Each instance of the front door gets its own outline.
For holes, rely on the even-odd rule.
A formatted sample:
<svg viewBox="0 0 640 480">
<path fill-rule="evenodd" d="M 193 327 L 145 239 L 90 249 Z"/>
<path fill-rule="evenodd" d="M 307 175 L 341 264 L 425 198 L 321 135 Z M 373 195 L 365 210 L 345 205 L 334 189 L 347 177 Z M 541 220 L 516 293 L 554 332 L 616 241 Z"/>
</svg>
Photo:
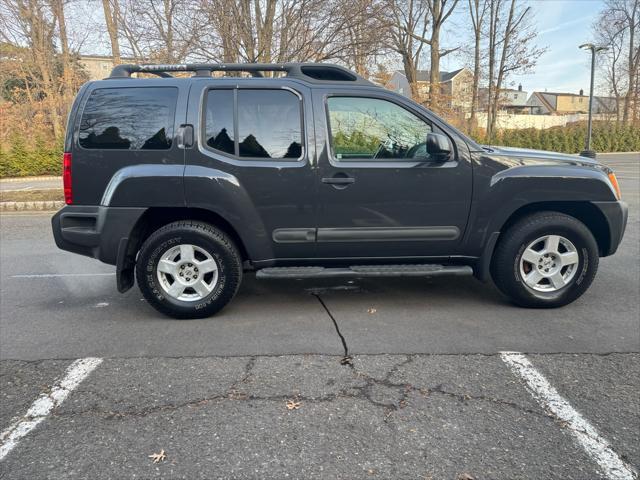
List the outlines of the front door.
<svg viewBox="0 0 640 480">
<path fill-rule="evenodd" d="M 320 258 L 348 257 L 359 260 L 389 258 L 396 260 L 454 255 L 462 238 L 470 209 L 472 173 L 466 144 L 421 110 L 398 98 L 381 92 L 368 95 L 361 92 L 314 91 L 314 106 L 318 140 L 319 164 L 317 253 Z M 447 161 L 436 161 L 426 153 L 426 137 L 429 132 L 444 133 L 451 143 L 453 152 Z"/>
</svg>

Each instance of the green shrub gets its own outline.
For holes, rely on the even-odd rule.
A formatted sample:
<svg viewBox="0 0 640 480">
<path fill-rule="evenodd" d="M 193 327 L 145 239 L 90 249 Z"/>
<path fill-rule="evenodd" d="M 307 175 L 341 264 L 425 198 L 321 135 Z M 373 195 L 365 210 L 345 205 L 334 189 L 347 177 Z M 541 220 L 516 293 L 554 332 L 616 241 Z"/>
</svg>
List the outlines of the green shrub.
<svg viewBox="0 0 640 480">
<path fill-rule="evenodd" d="M 63 139 L 52 142 L 39 137 L 32 141 L 28 141 L 21 134 L 13 134 L 9 139 L 8 145 L 4 145 L 0 146 L 0 177 L 15 177 L 45 175 L 61 175 L 61 169 L 63 146 Z"/>
<path fill-rule="evenodd" d="M 579 122 L 561 126 L 553 127 L 548 129 L 540 130 L 532 128 L 507 130 L 499 131 L 493 141 L 487 143 L 483 132 L 475 132 L 471 135 L 479 142 L 506 146 L 554 151 L 568 153 L 578 153 L 584 149 L 587 129 L 587 122 Z M 594 122 L 592 130 L 592 137 L 591 148 L 598 152 L 615 152 L 640 151 L 640 127 L 629 125 L 618 125 L 614 123 L 602 122 Z"/>
</svg>

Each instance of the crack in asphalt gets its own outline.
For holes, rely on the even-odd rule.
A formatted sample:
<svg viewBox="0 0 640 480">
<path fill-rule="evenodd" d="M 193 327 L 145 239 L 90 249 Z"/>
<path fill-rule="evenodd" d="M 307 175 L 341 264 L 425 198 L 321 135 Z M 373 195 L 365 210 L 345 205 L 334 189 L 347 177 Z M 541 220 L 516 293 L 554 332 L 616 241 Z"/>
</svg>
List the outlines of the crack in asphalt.
<svg viewBox="0 0 640 480">
<path fill-rule="evenodd" d="M 376 357 L 406 355 L 429 357 L 463 357 L 475 356 L 491 358 L 501 356 L 501 352 L 455 352 L 451 353 L 407 352 L 378 352 L 374 353 L 360 353 L 360 357 Z M 144 355 L 104 356 L 105 359 L 129 360 L 146 359 L 155 360 L 160 358 L 165 359 L 181 360 L 211 358 L 245 358 L 251 356 L 247 354 L 236 354 L 222 355 L 207 354 L 203 355 Z M 587 355 L 597 357 L 605 357 L 617 355 L 640 355 L 640 351 L 621 351 L 601 352 L 579 351 L 556 352 L 534 351 L 522 350 L 518 352 L 527 355 L 534 355 L 557 356 L 568 355 L 572 356 L 581 355 Z M 0 359 L 0 364 L 9 363 L 37 364 L 55 361 L 75 361 L 78 357 L 54 357 L 39 359 L 27 359 L 5 358 Z M 311 352 L 305 353 L 294 352 L 290 353 L 263 353 L 253 356 L 264 358 L 275 358 L 289 356 L 297 356 L 304 357 L 311 354 L 328 357 L 342 356 L 336 354 Z M 11 373 L 0 372 L 0 376 L 10 376 Z"/>
<path fill-rule="evenodd" d="M 407 354 L 404 360 L 395 364 L 385 374 L 383 378 L 377 378 L 361 371 L 353 364 L 348 365 L 353 373 L 353 380 L 364 380 L 364 384 L 349 385 L 334 393 L 318 397 L 302 395 L 295 393 L 267 395 L 254 395 L 242 390 L 242 386 L 250 383 L 258 356 L 249 357 L 241 377 L 232 383 L 226 391 L 222 393 L 177 403 L 167 403 L 144 408 L 119 411 L 106 410 L 95 406 L 85 409 L 60 412 L 58 408 L 52 412 L 52 416 L 61 418 L 88 415 L 100 416 L 107 420 L 143 417 L 160 412 L 171 412 L 186 408 L 198 408 L 217 401 L 270 401 L 283 403 L 292 398 L 304 403 L 313 404 L 329 403 L 343 399 L 365 400 L 374 407 L 382 409 L 384 414 L 383 420 L 385 424 L 391 419 L 392 414 L 410 406 L 410 394 L 418 394 L 426 398 L 433 395 L 443 395 L 463 404 L 473 401 L 489 402 L 503 407 L 507 407 L 554 421 L 543 409 L 537 410 L 525 407 L 514 402 L 488 396 L 449 391 L 441 384 L 431 387 L 417 387 L 407 382 L 393 382 L 390 378 L 403 367 L 413 362 L 416 356 Z M 375 387 L 383 387 L 396 392 L 397 401 L 386 402 L 376 399 Z M 92 394 L 105 401 L 115 401 L 105 393 L 88 389 L 79 389 L 76 393 Z"/>
<path fill-rule="evenodd" d="M 344 336 L 341 332 L 336 319 L 331 312 L 326 304 L 318 293 L 311 293 L 320 303 L 330 318 L 339 337 L 341 341 L 343 347 L 344 353 L 343 359 L 341 363 L 344 365 L 351 365 L 351 359 L 348 348 L 346 340 Z"/>
</svg>

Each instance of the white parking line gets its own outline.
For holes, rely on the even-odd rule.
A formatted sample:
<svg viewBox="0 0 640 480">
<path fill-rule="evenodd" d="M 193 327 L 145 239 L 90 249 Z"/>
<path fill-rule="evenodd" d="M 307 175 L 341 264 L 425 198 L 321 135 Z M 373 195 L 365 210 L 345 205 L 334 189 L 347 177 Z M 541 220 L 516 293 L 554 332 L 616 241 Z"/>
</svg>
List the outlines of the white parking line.
<svg viewBox="0 0 640 480">
<path fill-rule="evenodd" d="M 638 478 L 637 472 L 619 457 L 609 444 L 588 421 L 567 402 L 547 380 L 531 363 L 522 353 L 514 352 L 502 352 L 501 357 L 514 373 L 524 380 L 529 391 L 543 408 L 568 425 L 569 429 L 589 456 L 598 464 L 606 478 L 614 480 L 633 480 Z"/>
<path fill-rule="evenodd" d="M 77 386 L 102 362 L 101 358 L 90 357 L 74 361 L 67 369 L 64 377 L 53 385 L 49 393 L 43 393 L 37 398 L 23 417 L 0 434 L 0 461 L 2 461 L 9 452 L 18 445 L 19 441 L 35 428 L 38 424 L 44 420 L 54 408 L 58 407 Z"/>
<path fill-rule="evenodd" d="M 13 275 L 9 278 L 45 278 L 68 277 L 76 277 L 99 276 L 112 276 L 116 273 L 112 272 L 110 273 L 79 273 L 57 274 L 25 274 Z"/>
</svg>

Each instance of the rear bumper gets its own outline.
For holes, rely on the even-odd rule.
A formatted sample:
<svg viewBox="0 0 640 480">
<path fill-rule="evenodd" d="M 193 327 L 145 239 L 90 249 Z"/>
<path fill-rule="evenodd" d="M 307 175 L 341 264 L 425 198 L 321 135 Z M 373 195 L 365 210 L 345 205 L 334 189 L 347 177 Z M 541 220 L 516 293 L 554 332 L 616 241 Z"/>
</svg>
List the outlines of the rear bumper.
<svg viewBox="0 0 640 480">
<path fill-rule="evenodd" d="M 605 218 L 609 228 L 609 246 L 601 254 L 603 257 L 611 255 L 617 251 L 618 247 L 622 240 L 626 227 L 628 215 L 628 207 L 626 203 L 621 201 L 615 201 L 611 202 L 591 202 L 598 208 Z"/>
<path fill-rule="evenodd" d="M 131 232 L 139 219 L 147 208 L 134 208 L 67 205 L 53 216 L 52 221 L 53 234 L 56 244 L 60 249 L 95 258 L 107 264 L 116 265 L 118 260 L 118 251 L 121 244 L 126 244 Z"/>
</svg>

